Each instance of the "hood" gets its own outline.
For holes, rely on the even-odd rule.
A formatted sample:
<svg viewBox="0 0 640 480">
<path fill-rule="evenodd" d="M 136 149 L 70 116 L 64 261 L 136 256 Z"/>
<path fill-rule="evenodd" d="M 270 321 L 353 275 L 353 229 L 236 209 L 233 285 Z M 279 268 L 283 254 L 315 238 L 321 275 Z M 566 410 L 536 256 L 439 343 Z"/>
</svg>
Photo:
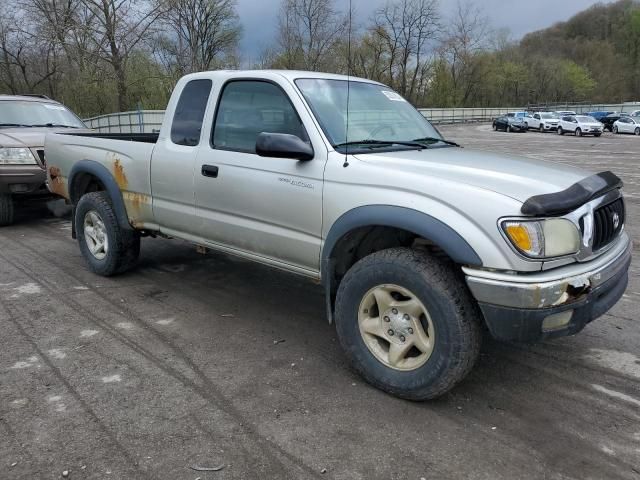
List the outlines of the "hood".
<svg viewBox="0 0 640 480">
<path fill-rule="evenodd" d="M 90 131 L 86 129 L 58 128 L 40 128 L 24 127 L 22 128 L 0 128 L 0 147 L 44 147 L 44 140 L 47 133 L 58 132 Z"/>
<path fill-rule="evenodd" d="M 593 173 L 576 168 L 555 163 L 499 154 L 453 147 L 366 154 L 356 154 L 355 157 L 365 162 L 395 171 L 400 170 L 417 177 L 421 176 L 457 183 L 463 183 L 511 197 L 516 200 L 523 202 L 532 196 L 537 195 L 558 192 L 591 175 Z"/>
</svg>

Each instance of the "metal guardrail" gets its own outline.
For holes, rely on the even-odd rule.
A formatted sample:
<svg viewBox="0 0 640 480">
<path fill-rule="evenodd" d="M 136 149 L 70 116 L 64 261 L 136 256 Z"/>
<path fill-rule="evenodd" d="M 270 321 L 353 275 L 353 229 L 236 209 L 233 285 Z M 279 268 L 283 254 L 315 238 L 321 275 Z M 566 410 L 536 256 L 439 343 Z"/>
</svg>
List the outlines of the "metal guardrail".
<svg viewBox="0 0 640 480">
<path fill-rule="evenodd" d="M 93 117 L 84 120 L 88 127 L 104 133 L 154 133 L 160 130 L 164 115 L 164 110 L 140 110 L 134 111 L 109 114 Z M 419 108 L 418 110 L 430 121 L 435 124 L 449 124 L 475 122 L 487 122 L 509 111 L 519 111 L 532 110 L 534 106 L 524 107 L 485 108 Z M 640 109 L 640 101 L 615 104 L 569 104 L 539 105 L 539 107 L 560 110 L 572 110 L 578 113 L 584 113 L 590 111 L 606 111 L 629 112 Z"/>
<path fill-rule="evenodd" d="M 153 133 L 159 131 L 164 117 L 164 110 L 140 110 L 109 114 L 84 119 L 85 124 L 90 128 L 102 133 Z"/>
</svg>

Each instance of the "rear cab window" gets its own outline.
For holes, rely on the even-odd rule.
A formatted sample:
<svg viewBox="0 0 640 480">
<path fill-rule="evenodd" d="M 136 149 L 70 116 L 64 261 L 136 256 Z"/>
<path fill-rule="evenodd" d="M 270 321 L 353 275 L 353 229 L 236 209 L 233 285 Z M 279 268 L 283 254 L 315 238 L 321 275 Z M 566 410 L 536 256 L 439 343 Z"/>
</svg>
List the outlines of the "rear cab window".
<svg viewBox="0 0 640 480">
<path fill-rule="evenodd" d="M 196 146 L 199 144 L 204 116 L 212 86 L 212 81 L 209 79 L 195 79 L 186 84 L 181 93 L 174 115 L 171 128 L 171 140 L 174 144 L 188 146 Z"/>
</svg>

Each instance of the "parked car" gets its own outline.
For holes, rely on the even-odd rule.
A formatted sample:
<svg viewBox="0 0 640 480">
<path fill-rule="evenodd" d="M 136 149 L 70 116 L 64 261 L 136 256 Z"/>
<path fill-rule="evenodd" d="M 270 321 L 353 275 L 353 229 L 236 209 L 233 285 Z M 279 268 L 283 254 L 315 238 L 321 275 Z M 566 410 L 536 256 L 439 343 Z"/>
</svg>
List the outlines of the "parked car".
<svg viewBox="0 0 640 480">
<path fill-rule="evenodd" d="M 113 275 L 134 268 L 140 249 L 140 237 L 159 235 L 181 239 L 321 281 L 326 295 L 326 311 L 348 359 L 368 382 L 397 396 L 417 400 L 441 396 L 467 375 L 478 357 L 483 325 L 497 340 L 532 341 L 573 334 L 614 305 L 626 290 L 632 247 L 624 222 L 622 183 L 612 172 L 593 174 L 564 165 L 465 149 L 441 137 L 431 124 L 399 94 L 377 82 L 338 75 L 289 71 L 211 71 L 183 76 L 172 94 L 159 135 L 80 133 L 48 133 L 45 143 L 50 188 L 74 205 L 73 231 L 88 268 L 100 275 Z M 348 107 L 359 113 L 348 116 Z"/>
<path fill-rule="evenodd" d="M 556 131 L 558 127 L 559 121 L 559 117 L 553 112 L 537 112 L 532 115 L 529 121 L 529 128 L 537 129 L 541 132 L 550 131 Z"/>
<path fill-rule="evenodd" d="M 635 110 L 631 112 L 627 115 L 634 117 L 640 117 L 640 110 Z"/>
<path fill-rule="evenodd" d="M 522 133 L 528 131 L 528 126 L 525 122 L 522 117 L 518 117 L 515 113 L 512 112 L 501 116 L 493 120 L 493 130 L 497 131 L 500 130 L 507 132 L 520 132 Z"/>
<path fill-rule="evenodd" d="M 617 134 L 620 133 L 629 133 L 634 134 L 640 136 L 640 116 L 630 116 L 626 117 L 622 117 L 613 123 L 613 132 Z"/>
<path fill-rule="evenodd" d="M 45 184 L 46 176 L 45 172 L 44 139 L 47 132 L 63 129 L 85 129 L 86 127 L 80 119 L 63 105 L 44 96 L 31 95 L 27 96 L 0 95 L 0 227 L 13 223 L 14 215 L 14 203 L 29 195 L 43 193 L 48 194 Z"/>
<path fill-rule="evenodd" d="M 601 119 L 600 121 L 603 125 L 603 130 L 605 131 L 607 130 L 611 132 L 613 131 L 613 126 L 616 121 L 622 117 L 626 116 L 626 114 L 620 113 L 612 113 Z"/>
<path fill-rule="evenodd" d="M 599 121 L 603 121 L 601 120 L 608 115 L 612 114 L 617 112 L 609 111 L 591 111 L 593 112 L 588 112 L 584 115 L 590 116 Z"/>
<path fill-rule="evenodd" d="M 560 118 L 557 132 L 560 136 L 566 133 L 574 133 L 576 136 L 591 135 L 598 137 L 603 133 L 603 124 L 591 117 L 583 115 L 565 115 Z"/>
</svg>

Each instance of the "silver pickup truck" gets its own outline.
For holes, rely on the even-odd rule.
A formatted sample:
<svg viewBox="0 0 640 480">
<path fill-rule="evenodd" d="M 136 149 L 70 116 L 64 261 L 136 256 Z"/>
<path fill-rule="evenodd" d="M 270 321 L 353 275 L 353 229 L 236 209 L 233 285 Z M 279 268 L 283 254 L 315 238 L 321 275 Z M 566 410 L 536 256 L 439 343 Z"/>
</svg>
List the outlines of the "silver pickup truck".
<svg viewBox="0 0 640 480">
<path fill-rule="evenodd" d="M 467 150 L 446 139 L 401 96 L 383 84 L 351 77 L 295 71 L 217 71 L 187 75 L 177 83 L 159 134 L 56 133 L 47 135 L 45 145 L 50 189 L 74 205 L 74 235 L 90 269 L 101 275 L 114 275 L 134 267 L 143 235 L 175 237 L 322 281 L 325 290 L 328 319 L 335 324 L 347 357 L 368 382 L 392 394 L 414 400 L 434 398 L 448 391 L 469 372 L 477 358 L 483 329 L 499 340 L 529 342 L 576 333 L 615 304 L 626 289 L 632 246 L 624 227 L 625 209 L 620 180 L 611 172 L 594 174 L 560 165 Z"/>
</svg>

